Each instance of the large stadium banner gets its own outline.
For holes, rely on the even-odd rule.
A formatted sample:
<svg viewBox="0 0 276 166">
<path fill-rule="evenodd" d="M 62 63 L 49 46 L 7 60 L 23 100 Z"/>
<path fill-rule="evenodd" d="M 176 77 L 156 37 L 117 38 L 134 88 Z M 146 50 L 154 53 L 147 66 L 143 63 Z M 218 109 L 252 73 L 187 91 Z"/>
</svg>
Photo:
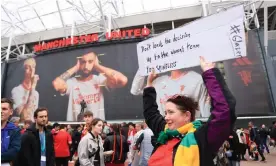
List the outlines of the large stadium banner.
<svg viewBox="0 0 276 166">
<path fill-rule="evenodd" d="M 230 60 L 224 62 L 224 66 L 226 75 L 227 83 L 237 100 L 236 109 L 238 114 L 246 116 L 263 115 L 268 115 L 273 113 L 273 109 L 271 100 L 269 95 L 268 84 L 265 78 L 264 67 L 262 63 L 260 42 L 256 36 L 258 32 L 253 30 L 248 32 L 247 57 L 238 59 Z"/>
<path fill-rule="evenodd" d="M 80 115 L 82 111 L 88 110 L 93 112 L 95 117 L 99 117 L 108 120 L 138 120 L 143 119 L 142 97 L 143 89 L 145 85 L 146 77 L 139 73 L 136 45 L 136 42 L 126 43 L 106 44 L 84 48 L 79 48 L 42 55 L 32 58 L 8 64 L 3 96 L 13 98 L 15 111 L 14 112 L 16 116 L 20 116 L 21 120 L 32 119 L 34 110 L 38 107 L 47 107 L 49 110 L 49 121 L 81 121 Z M 268 115 L 271 112 L 266 83 L 259 55 L 257 53 L 253 55 L 252 51 L 248 51 L 248 56 L 244 58 L 226 61 L 226 79 L 237 100 L 237 110 L 237 115 L 260 114 Z M 199 108 L 196 114 L 197 117 L 208 117 L 210 114 L 210 99 L 207 92 L 201 77 L 201 71 L 199 67 L 180 69 L 163 73 L 155 80 L 154 85 L 158 92 L 157 103 L 161 114 L 164 114 L 164 104 L 168 98 L 175 94 L 181 94 L 193 97 L 199 104 Z M 87 106 L 84 110 L 80 109 L 83 102 Z M 252 50 L 252 47 L 249 43 L 248 50 Z"/>
</svg>

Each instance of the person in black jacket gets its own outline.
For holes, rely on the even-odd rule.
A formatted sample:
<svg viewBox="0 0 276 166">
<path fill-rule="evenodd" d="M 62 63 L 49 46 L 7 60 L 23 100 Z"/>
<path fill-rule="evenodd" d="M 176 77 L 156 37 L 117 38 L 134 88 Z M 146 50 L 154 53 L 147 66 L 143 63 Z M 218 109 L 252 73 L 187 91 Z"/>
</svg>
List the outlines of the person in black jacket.
<svg viewBox="0 0 276 166">
<path fill-rule="evenodd" d="M 267 138 L 269 134 L 269 132 L 264 124 L 263 124 L 259 132 L 261 141 L 261 146 L 263 151 L 265 147 L 266 150 L 268 154 L 269 153 L 270 153 L 267 143 Z"/>
<path fill-rule="evenodd" d="M 229 164 L 227 165 L 231 166 L 235 166 L 240 165 L 240 158 L 239 143 L 239 139 L 237 133 L 233 130 L 231 134 L 228 139 L 229 145 L 229 147 L 227 147 L 227 151 L 231 153 L 231 154 L 229 157 L 228 155 Z"/>
<path fill-rule="evenodd" d="M 123 122 L 121 125 L 121 132 L 124 137 L 125 135 L 126 141 L 128 138 L 128 134 L 129 128 L 127 124 L 125 123 L 127 122 Z"/>
<path fill-rule="evenodd" d="M 200 121 L 195 120 L 195 111 L 197 110 L 198 104 L 190 97 L 178 95 L 173 96 L 168 99 L 165 106 L 165 118 L 159 113 L 156 101 L 156 93 L 155 89 L 152 85 L 152 83 L 157 76 L 153 73 L 150 74 L 147 81 L 147 86 L 144 90 L 143 97 L 144 116 L 149 127 L 153 131 L 154 135 L 159 135 L 153 153 L 148 162 L 149 166 L 187 165 L 192 166 L 210 166 L 214 165 L 213 159 L 215 154 L 223 143 L 229 136 L 233 128 L 234 123 L 236 119 L 235 112 L 235 99 L 229 90 L 222 75 L 218 69 L 214 68 L 215 64 L 206 62 L 202 56 L 200 59 L 201 67 L 203 71 L 203 79 L 211 99 L 212 108 L 211 115 L 207 123 L 202 125 Z"/>
<path fill-rule="evenodd" d="M 51 132 L 46 129 L 46 125 L 48 120 L 48 112 L 47 108 L 38 108 L 34 113 L 34 115 L 35 123 L 30 126 L 25 132 L 22 136 L 21 143 L 21 148 L 18 155 L 16 160 L 15 161 L 14 166 L 54 166 L 55 164 L 55 157 L 53 139 Z"/>
<path fill-rule="evenodd" d="M 106 160 L 106 164 L 109 165 L 123 164 L 126 161 L 127 157 L 127 153 L 129 150 L 127 141 L 125 137 L 121 133 L 119 124 L 112 124 L 111 126 L 112 132 L 108 134 L 104 141 L 103 148 L 104 146 L 104 151 L 108 151 L 113 150 L 114 152 L 112 155 L 107 157 Z"/>
<path fill-rule="evenodd" d="M 250 131 L 250 140 L 256 143 L 258 152 L 262 158 L 261 162 L 262 161 L 265 161 L 265 156 L 264 158 L 263 152 L 261 148 L 261 141 L 259 133 L 258 128 L 253 125 L 253 122 L 249 122 L 248 126 Z M 255 155 L 255 159 L 253 160 L 257 161 L 259 160 L 258 155 Z"/>
<path fill-rule="evenodd" d="M 77 150 L 79 143 L 81 139 L 81 135 L 82 131 L 81 131 L 82 129 L 80 125 L 77 125 L 75 128 L 75 129 L 72 134 L 72 144 L 70 150 L 70 158 L 71 160 L 75 152 L 77 152 Z"/>
</svg>

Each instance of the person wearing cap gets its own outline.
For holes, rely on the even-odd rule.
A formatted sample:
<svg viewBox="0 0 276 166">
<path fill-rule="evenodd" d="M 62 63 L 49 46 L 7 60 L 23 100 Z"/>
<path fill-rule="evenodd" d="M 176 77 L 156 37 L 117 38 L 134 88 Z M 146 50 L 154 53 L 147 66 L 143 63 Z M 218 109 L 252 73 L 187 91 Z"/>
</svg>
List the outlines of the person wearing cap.
<svg viewBox="0 0 276 166">
<path fill-rule="evenodd" d="M 24 77 L 23 82 L 19 85 L 13 88 L 11 92 L 12 98 L 14 102 L 14 111 L 15 109 L 17 115 L 20 116 L 20 122 L 24 122 L 26 120 L 34 120 L 33 116 L 34 112 L 38 107 L 39 99 L 39 94 L 36 90 L 37 83 L 39 79 L 39 75 L 35 74 L 36 66 L 36 62 L 34 58 L 30 58 L 24 61 Z"/>
</svg>

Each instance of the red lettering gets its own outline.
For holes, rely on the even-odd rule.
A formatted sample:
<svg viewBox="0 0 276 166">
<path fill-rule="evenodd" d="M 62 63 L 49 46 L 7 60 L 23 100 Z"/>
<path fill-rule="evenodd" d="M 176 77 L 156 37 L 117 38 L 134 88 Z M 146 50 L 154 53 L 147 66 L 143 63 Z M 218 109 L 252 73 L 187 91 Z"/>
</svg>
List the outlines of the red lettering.
<svg viewBox="0 0 276 166">
<path fill-rule="evenodd" d="M 86 42 L 86 36 L 83 35 L 78 38 L 80 38 L 79 41 L 81 43 Z"/>
<path fill-rule="evenodd" d="M 117 32 L 118 39 L 121 39 L 121 31 L 120 30 L 118 31 Z"/>
<path fill-rule="evenodd" d="M 140 37 L 141 35 L 141 29 L 135 29 L 134 32 L 134 36 L 136 37 Z"/>
<path fill-rule="evenodd" d="M 79 38 L 74 36 L 73 39 L 73 45 L 75 45 L 79 43 Z"/>
<path fill-rule="evenodd" d="M 98 34 L 94 34 L 90 36 L 92 37 L 91 38 L 92 42 L 94 42 L 98 41 Z"/>
<path fill-rule="evenodd" d="M 113 31 L 112 34 L 113 38 L 115 38 L 120 39 L 121 37 L 121 31 Z"/>
<path fill-rule="evenodd" d="M 86 37 L 85 35 L 85 41 L 86 43 L 90 43 L 91 41 L 91 35 L 87 35 Z"/>
<path fill-rule="evenodd" d="M 100 94 L 98 93 L 99 94 L 95 94 L 95 99 L 94 97 L 95 101 L 96 102 L 100 101 Z"/>
<path fill-rule="evenodd" d="M 114 32 L 111 32 L 111 35 L 113 39 L 116 38 L 117 38 L 117 34 L 116 31 L 112 31 Z"/>
<path fill-rule="evenodd" d="M 99 93 L 95 93 L 97 94 L 92 94 L 84 96 L 78 96 L 78 98 L 73 100 L 73 104 L 80 104 L 82 100 L 86 100 L 84 101 L 88 104 L 96 103 L 100 101 L 100 98 L 101 94 Z"/>
<path fill-rule="evenodd" d="M 128 37 L 131 38 L 133 30 L 126 30 L 127 34 L 128 32 Z"/>
<path fill-rule="evenodd" d="M 47 50 L 50 49 L 52 49 L 54 44 L 54 42 L 47 42 Z"/>
<path fill-rule="evenodd" d="M 112 38 L 112 37 L 111 33 L 107 32 L 106 31 L 106 35 L 105 35 L 107 40 L 111 40 Z"/>
<path fill-rule="evenodd" d="M 90 95 L 87 96 L 88 99 L 91 99 L 92 97 L 91 93 Z"/>
<path fill-rule="evenodd" d="M 64 38 L 63 40 L 59 40 L 59 47 L 64 47 L 66 44 L 66 40 Z"/>
<path fill-rule="evenodd" d="M 89 34 L 91 35 L 74 36 L 73 39 L 73 43 L 71 43 L 72 38 L 63 39 L 51 41 L 44 44 L 43 45 L 39 44 L 35 45 L 33 48 L 35 52 L 37 52 L 54 48 L 62 47 L 79 44 L 86 43 L 96 42 L 100 39 L 99 38 L 98 34 Z M 145 36 L 143 37 L 150 35 L 150 29 L 146 28 L 141 28 L 143 29 L 133 29 L 118 31 L 113 31 L 109 33 L 108 32 L 105 34 L 106 40 L 118 39 L 122 39 L 127 37 L 130 38 L 134 36 L 134 37 L 138 37 Z"/>
<path fill-rule="evenodd" d="M 124 38 L 126 37 L 126 31 L 124 29 L 121 34 L 121 37 Z"/>
<path fill-rule="evenodd" d="M 91 99 L 89 100 L 94 101 L 94 94 L 91 94 Z"/>
<path fill-rule="evenodd" d="M 142 31 L 142 35 L 144 36 L 148 36 L 150 34 L 150 30 L 147 28 L 143 28 Z"/>
<path fill-rule="evenodd" d="M 33 47 L 33 49 L 36 51 L 34 52 L 38 52 L 41 51 L 42 47 L 42 45 L 40 44 L 38 44 Z"/>
<path fill-rule="evenodd" d="M 71 44 L 71 38 L 67 38 L 66 41 L 66 46 Z"/>
<path fill-rule="evenodd" d="M 56 39 L 54 42 L 54 48 L 58 47 L 59 43 L 58 39 L 57 41 Z"/>
<path fill-rule="evenodd" d="M 42 45 L 42 50 L 47 50 L 47 45 L 45 44 Z"/>
</svg>

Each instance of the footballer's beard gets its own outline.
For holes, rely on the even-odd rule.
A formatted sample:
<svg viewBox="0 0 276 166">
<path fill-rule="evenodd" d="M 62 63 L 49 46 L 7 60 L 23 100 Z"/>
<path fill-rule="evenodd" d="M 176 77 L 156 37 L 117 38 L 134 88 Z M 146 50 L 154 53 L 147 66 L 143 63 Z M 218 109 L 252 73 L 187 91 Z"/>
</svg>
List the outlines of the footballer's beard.
<svg viewBox="0 0 276 166">
<path fill-rule="evenodd" d="M 85 78 L 89 77 L 92 73 L 92 70 L 90 71 L 85 72 L 83 70 L 79 71 L 79 73 L 80 77 L 84 79 Z"/>
<path fill-rule="evenodd" d="M 42 120 L 44 121 L 37 122 L 37 126 L 41 128 L 42 128 L 46 127 L 47 121 L 48 120 Z"/>
</svg>

